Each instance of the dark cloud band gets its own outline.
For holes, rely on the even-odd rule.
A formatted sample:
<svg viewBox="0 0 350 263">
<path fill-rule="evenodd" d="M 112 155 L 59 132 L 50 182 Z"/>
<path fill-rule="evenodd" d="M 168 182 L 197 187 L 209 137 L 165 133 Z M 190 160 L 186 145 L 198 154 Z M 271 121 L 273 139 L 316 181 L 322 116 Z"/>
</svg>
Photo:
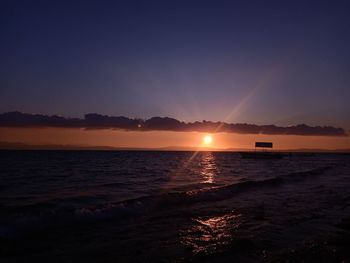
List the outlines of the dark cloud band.
<svg viewBox="0 0 350 263">
<path fill-rule="evenodd" d="M 208 132 L 212 133 L 219 132 L 246 134 L 288 135 L 321 136 L 347 136 L 346 132 L 343 128 L 339 128 L 330 126 L 310 126 L 303 124 L 293 126 L 283 127 L 272 125 L 260 125 L 240 123 L 231 123 L 204 121 L 200 122 L 182 122 L 176 119 L 167 117 L 153 117 L 147 120 L 139 119 L 134 119 L 122 116 L 115 117 L 97 114 L 86 114 L 83 119 L 77 118 L 66 118 L 54 115 L 50 116 L 38 114 L 30 114 L 18 112 L 8 112 L 0 114 L 0 127 L 50 127 L 73 128 L 100 129 L 120 129 L 134 131 L 150 131 L 154 130 L 167 131 L 180 131 L 185 132 L 189 131 Z"/>
</svg>

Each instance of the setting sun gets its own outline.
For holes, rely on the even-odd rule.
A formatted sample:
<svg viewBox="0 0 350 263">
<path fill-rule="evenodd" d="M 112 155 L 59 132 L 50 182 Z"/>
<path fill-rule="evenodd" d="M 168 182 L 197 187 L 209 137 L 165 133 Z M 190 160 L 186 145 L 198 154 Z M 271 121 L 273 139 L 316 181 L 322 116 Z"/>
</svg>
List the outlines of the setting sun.
<svg viewBox="0 0 350 263">
<path fill-rule="evenodd" d="M 211 135 L 207 135 L 203 137 L 203 143 L 206 145 L 210 145 L 211 144 L 213 140 Z"/>
</svg>

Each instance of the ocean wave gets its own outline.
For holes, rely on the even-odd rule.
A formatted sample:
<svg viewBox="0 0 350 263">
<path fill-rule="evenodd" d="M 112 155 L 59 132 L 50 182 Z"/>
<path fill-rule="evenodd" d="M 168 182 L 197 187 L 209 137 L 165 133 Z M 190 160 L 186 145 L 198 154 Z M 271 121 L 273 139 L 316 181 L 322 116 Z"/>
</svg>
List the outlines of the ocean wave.
<svg viewBox="0 0 350 263">
<path fill-rule="evenodd" d="M 291 183 L 322 174 L 331 167 L 322 167 L 316 169 L 284 175 L 256 181 L 245 181 L 223 186 L 215 186 L 208 188 L 179 192 L 167 192 L 155 195 L 150 195 L 118 202 L 114 202 L 93 206 L 76 208 L 72 206 L 58 207 L 53 207 L 52 204 L 29 206 L 19 212 L 18 207 L 16 209 L 17 212 L 1 219 L 0 237 L 12 236 L 27 231 L 35 231 L 49 227 L 95 222 L 99 220 L 107 220 L 111 219 L 116 220 L 130 217 L 150 212 L 154 212 L 186 206 L 190 206 L 196 203 L 220 201 L 231 198 L 240 193 L 268 187 L 277 187 L 287 183 Z M 8 207 L 1 208 L 8 212 L 12 209 Z"/>
</svg>

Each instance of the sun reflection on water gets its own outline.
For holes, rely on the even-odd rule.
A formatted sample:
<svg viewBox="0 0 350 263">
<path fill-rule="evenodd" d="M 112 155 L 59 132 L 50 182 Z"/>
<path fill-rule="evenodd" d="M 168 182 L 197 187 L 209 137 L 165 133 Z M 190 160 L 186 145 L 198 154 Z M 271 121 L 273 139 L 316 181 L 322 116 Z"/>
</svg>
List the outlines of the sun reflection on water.
<svg viewBox="0 0 350 263">
<path fill-rule="evenodd" d="M 215 158 L 212 152 L 205 152 L 202 154 L 202 158 L 200 163 L 201 169 L 200 174 L 202 178 L 203 178 L 202 183 L 207 183 L 211 184 L 214 183 L 215 178 L 218 172 L 218 169 L 215 162 Z"/>
<path fill-rule="evenodd" d="M 234 233 L 239 227 L 241 223 L 241 214 L 232 212 L 219 216 L 212 216 L 193 218 L 193 225 L 189 228 L 182 232 L 181 242 L 185 245 L 191 248 L 194 253 L 209 253 L 213 252 L 221 247 L 226 245 L 230 243 L 233 237 Z"/>
</svg>

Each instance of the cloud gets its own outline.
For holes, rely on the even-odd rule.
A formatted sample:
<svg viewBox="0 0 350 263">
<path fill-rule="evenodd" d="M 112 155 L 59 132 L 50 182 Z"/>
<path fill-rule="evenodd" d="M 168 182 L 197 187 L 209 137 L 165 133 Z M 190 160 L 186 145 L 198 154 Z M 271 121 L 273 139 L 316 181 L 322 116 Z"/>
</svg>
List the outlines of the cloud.
<svg viewBox="0 0 350 263">
<path fill-rule="evenodd" d="M 66 118 L 54 115 L 50 116 L 38 114 L 30 114 L 18 112 L 8 112 L 0 114 L 0 127 L 50 127 L 73 128 L 98 129 L 119 129 L 135 131 L 150 131 L 154 130 L 171 131 L 189 131 L 208 132 L 212 133 L 221 132 L 245 134 L 289 135 L 320 136 L 347 136 L 346 132 L 343 128 L 339 128 L 330 126 L 309 126 L 305 124 L 301 124 L 293 126 L 284 127 L 272 125 L 261 125 L 241 123 L 231 123 L 204 121 L 200 122 L 182 122 L 176 119 L 167 117 L 153 117 L 146 120 L 138 119 L 134 119 L 122 116 L 112 116 L 102 115 L 94 113 L 86 114 L 83 119 L 79 118 Z"/>
</svg>

